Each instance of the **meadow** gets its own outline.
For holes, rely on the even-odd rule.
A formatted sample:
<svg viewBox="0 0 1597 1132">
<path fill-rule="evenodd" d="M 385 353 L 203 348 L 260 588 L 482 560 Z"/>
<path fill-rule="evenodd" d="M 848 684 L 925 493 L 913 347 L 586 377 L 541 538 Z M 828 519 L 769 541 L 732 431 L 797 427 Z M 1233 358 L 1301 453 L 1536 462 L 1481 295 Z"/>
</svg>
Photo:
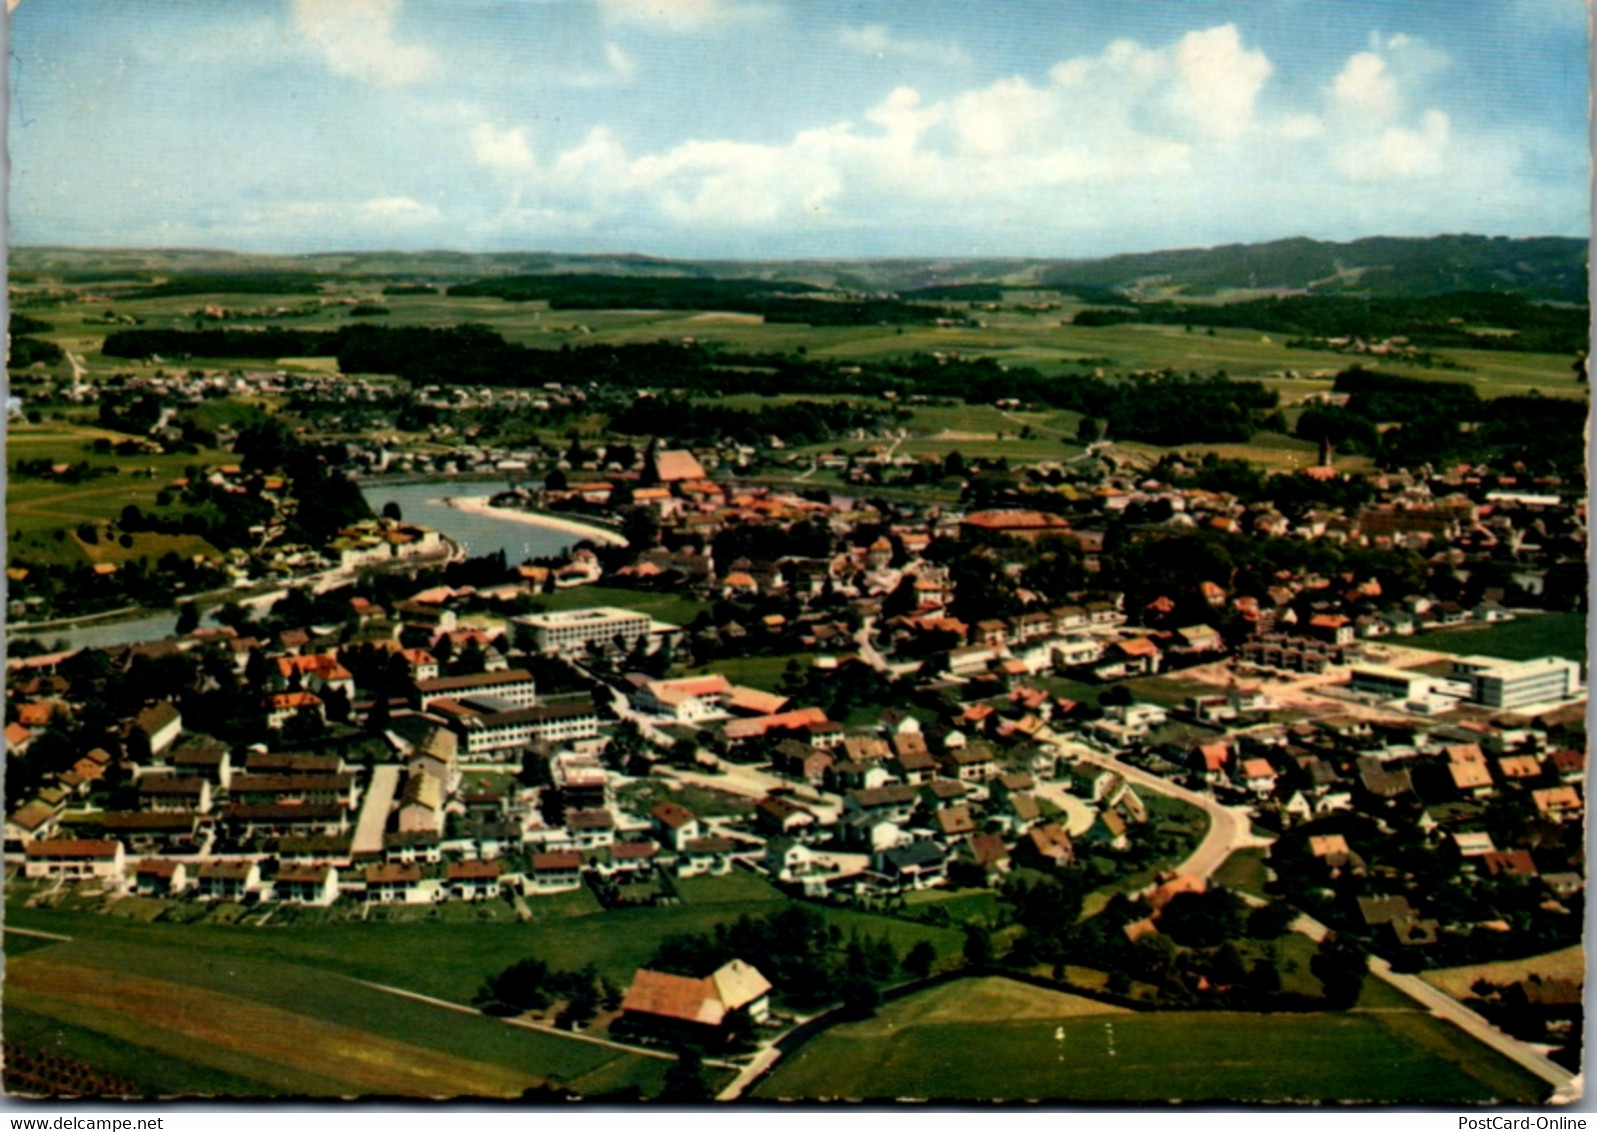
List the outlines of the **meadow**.
<svg viewBox="0 0 1597 1132">
<path fill-rule="evenodd" d="M 1401 640 L 1404 646 L 1457 655 L 1479 653 L 1516 660 L 1552 655 L 1584 663 L 1587 655 L 1587 616 L 1579 613 L 1531 613 L 1517 616 L 1514 620 L 1494 623 L 1471 623 L 1419 633 Z"/>
<path fill-rule="evenodd" d="M 874 1019 L 835 1027 L 788 1056 L 754 1091 L 758 1099 L 934 1099 L 948 1101 L 1028 1099 L 1074 1102 L 1341 1102 L 1481 1103 L 1496 1100 L 1530 1101 L 1545 1094 L 1540 1082 L 1422 1011 L 1398 1008 L 1368 1013 L 1250 1014 L 1200 1011 L 1131 1013 L 1084 998 L 996 979 L 950 982 L 883 1007 Z"/>
<path fill-rule="evenodd" d="M 349 924 L 313 916 L 177 923 L 86 910 L 29 908 L 16 899 L 7 907 L 7 925 L 71 936 L 67 943 L 8 934 L 5 994 L 9 1038 L 21 1036 L 133 1079 L 153 1092 L 215 1092 L 237 1095 L 518 1095 L 527 1088 L 550 1083 L 589 1095 L 637 1085 L 646 1095 L 658 1090 L 667 1061 L 516 1027 L 482 1015 L 399 997 L 364 984 L 378 984 L 468 1007 L 485 977 L 531 955 L 563 970 L 591 964 L 623 988 L 667 934 L 706 932 L 743 914 L 765 915 L 789 906 L 787 898 L 756 876 L 736 874 L 678 881 L 682 905 L 601 912 L 585 891 L 579 901 L 531 898 L 532 922 L 404 916 Z M 962 933 L 847 909 L 820 910 L 843 934 L 886 935 L 901 955 L 924 939 L 942 956 L 958 955 Z"/>
</svg>

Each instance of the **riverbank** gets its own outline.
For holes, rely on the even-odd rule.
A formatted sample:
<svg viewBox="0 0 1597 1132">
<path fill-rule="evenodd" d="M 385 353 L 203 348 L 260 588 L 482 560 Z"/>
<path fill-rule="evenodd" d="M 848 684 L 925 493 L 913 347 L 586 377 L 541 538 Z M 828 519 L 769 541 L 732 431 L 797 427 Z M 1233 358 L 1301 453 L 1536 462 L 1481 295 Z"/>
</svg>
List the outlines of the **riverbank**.
<svg viewBox="0 0 1597 1132">
<path fill-rule="evenodd" d="M 578 536 L 602 544 L 620 546 L 627 546 L 627 540 L 616 532 L 598 526 L 544 513 L 492 507 L 488 497 L 447 497 L 442 501 L 451 507 L 473 515 L 506 520 Z"/>
</svg>

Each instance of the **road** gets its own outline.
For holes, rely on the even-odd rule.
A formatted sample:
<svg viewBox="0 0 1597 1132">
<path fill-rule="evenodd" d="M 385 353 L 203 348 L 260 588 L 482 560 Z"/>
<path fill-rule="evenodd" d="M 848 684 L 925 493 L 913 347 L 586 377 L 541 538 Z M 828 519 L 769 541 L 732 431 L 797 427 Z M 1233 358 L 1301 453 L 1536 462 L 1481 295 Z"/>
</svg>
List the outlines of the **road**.
<svg viewBox="0 0 1597 1132">
<path fill-rule="evenodd" d="M 1195 851 L 1177 867 L 1176 872 L 1209 878 L 1235 849 L 1267 846 L 1270 840 L 1253 834 L 1247 810 L 1223 806 L 1210 796 L 1193 791 L 1154 774 L 1077 744 L 1056 739 L 1056 746 L 1070 757 L 1116 772 L 1133 785 L 1182 801 L 1203 811 L 1209 817 L 1209 829 Z"/>
<path fill-rule="evenodd" d="M 1392 972 L 1389 962 L 1377 956 L 1371 956 L 1368 963 L 1371 972 L 1418 1003 L 1436 1016 L 1451 1022 L 1470 1035 L 1554 1086 L 1551 1104 L 1567 1104 L 1579 1099 L 1583 1090 L 1582 1078 L 1559 1066 L 1528 1045 L 1502 1032 L 1477 1013 L 1415 975 Z"/>
<path fill-rule="evenodd" d="M 366 790 L 351 847 L 352 854 L 381 853 L 383 848 L 383 833 L 392 803 L 397 790 L 401 768 L 395 764 L 380 764 L 372 768 L 371 780 Z"/>
</svg>

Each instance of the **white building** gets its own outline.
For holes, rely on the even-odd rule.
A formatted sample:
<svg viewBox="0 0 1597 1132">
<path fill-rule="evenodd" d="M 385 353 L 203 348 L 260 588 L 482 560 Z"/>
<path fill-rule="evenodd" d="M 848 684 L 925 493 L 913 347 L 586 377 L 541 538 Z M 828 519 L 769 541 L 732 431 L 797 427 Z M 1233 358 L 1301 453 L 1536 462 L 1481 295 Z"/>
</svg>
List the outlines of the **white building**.
<svg viewBox="0 0 1597 1132">
<path fill-rule="evenodd" d="M 1470 685 L 1470 701 L 1495 709 L 1507 709 L 1573 698 L 1582 690 L 1580 667 L 1576 662 L 1557 657 L 1544 657 L 1531 660 L 1515 661 L 1477 655 L 1457 657 L 1453 660 L 1451 676 Z"/>
<path fill-rule="evenodd" d="M 591 608 L 520 616 L 512 619 L 515 624 L 528 627 L 534 632 L 534 649 L 543 654 L 571 655 L 585 651 L 613 651 L 619 645 L 625 652 L 634 648 L 640 640 L 646 640 L 655 633 L 675 631 L 678 627 L 655 622 L 644 613 L 613 607 Z"/>
</svg>

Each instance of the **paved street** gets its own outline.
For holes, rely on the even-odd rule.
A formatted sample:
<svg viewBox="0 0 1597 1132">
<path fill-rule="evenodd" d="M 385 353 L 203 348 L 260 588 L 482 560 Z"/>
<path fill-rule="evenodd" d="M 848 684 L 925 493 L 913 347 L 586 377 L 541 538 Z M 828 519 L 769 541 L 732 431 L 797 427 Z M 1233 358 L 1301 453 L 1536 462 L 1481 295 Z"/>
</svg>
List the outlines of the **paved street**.
<svg viewBox="0 0 1597 1132">
<path fill-rule="evenodd" d="M 1435 1015 L 1453 1023 L 1475 1038 L 1555 1086 L 1552 1103 L 1567 1104 L 1579 1098 L 1583 1090 L 1582 1079 L 1542 1055 L 1530 1046 L 1500 1031 L 1480 1015 L 1415 975 L 1394 973 L 1386 959 L 1371 955 L 1369 962 L 1370 972 L 1402 992 Z"/>
<path fill-rule="evenodd" d="M 401 768 L 398 764 L 380 764 L 373 768 L 370 782 L 366 790 L 351 847 L 352 854 L 381 853 L 383 846 L 383 832 L 398 785 Z"/>
<path fill-rule="evenodd" d="M 1082 761 L 1120 773 L 1132 785 L 1194 805 L 1208 815 L 1210 824 L 1207 833 L 1193 853 L 1177 867 L 1176 871 L 1205 878 L 1209 878 L 1235 849 L 1267 846 L 1271 840 L 1254 835 L 1246 812 L 1224 806 L 1210 796 L 1193 791 L 1161 777 L 1079 744 L 1057 741 L 1060 750 Z"/>
</svg>

